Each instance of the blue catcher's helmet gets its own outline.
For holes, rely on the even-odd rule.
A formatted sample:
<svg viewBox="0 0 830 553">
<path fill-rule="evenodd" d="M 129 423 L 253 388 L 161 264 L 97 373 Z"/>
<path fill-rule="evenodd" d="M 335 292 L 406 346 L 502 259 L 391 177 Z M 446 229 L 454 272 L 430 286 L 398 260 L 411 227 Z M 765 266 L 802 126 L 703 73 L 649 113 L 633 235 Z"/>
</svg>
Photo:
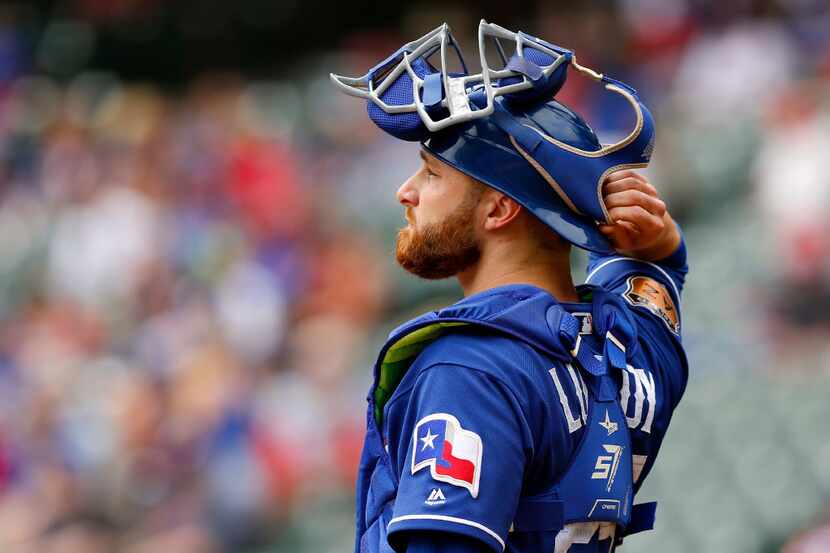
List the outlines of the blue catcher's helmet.
<svg viewBox="0 0 830 553">
<path fill-rule="evenodd" d="M 359 78 L 330 75 L 334 83 L 349 94 L 367 99 L 368 116 L 383 130 L 400 139 L 421 142 L 426 150 L 460 171 L 512 197 L 563 238 L 578 247 L 601 253 L 611 253 L 614 249 L 598 229 L 598 224 L 609 222 L 601 191 L 602 182 L 611 171 L 647 166 L 651 156 L 655 128 L 650 114 L 631 87 L 578 65 L 572 52 L 521 32 L 516 33 L 482 20 L 479 26 L 479 51 L 482 73 L 469 74 L 462 55 L 446 24 L 407 44 Z M 634 109 L 638 120 L 631 134 L 615 144 L 602 146 L 594 132 L 577 114 L 552 98 L 564 84 L 569 66 L 624 97 Z M 496 71 L 489 66 L 484 52 L 487 39 L 493 40 L 504 65 Z M 447 72 L 447 52 L 453 47 L 462 65 L 463 73 Z M 500 40 L 514 41 L 516 50 L 508 60 Z M 440 52 L 441 68 L 433 67 L 428 58 Z"/>
</svg>

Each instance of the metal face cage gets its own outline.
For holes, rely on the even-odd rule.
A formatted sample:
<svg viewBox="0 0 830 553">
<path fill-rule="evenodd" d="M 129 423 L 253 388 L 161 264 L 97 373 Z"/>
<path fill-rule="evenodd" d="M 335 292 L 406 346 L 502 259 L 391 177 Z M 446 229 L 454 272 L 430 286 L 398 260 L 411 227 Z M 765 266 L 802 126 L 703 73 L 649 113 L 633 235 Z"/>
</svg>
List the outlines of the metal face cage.
<svg viewBox="0 0 830 553">
<path fill-rule="evenodd" d="M 417 40 L 408 43 L 360 77 L 347 77 L 331 73 L 330 77 L 333 83 L 347 94 L 371 101 L 388 114 L 416 113 L 429 132 L 436 132 L 449 126 L 488 116 L 494 112 L 494 99 L 499 96 L 514 94 L 531 89 L 543 78 L 548 78 L 564 64 L 568 64 L 581 74 L 605 85 L 606 89 L 624 97 L 634 108 L 638 122 L 631 134 L 616 144 L 606 146 L 603 150 L 616 149 L 631 141 L 633 135 L 642 128 L 643 110 L 635 91 L 631 88 L 577 63 L 573 52 L 522 32 L 514 32 L 481 19 L 478 29 L 479 56 L 482 69 L 480 73 L 470 74 L 462 53 L 446 22 Z M 412 103 L 391 105 L 380 97 L 405 71 L 412 81 Z M 435 73 L 419 76 L 413 68 L 414 60 L 428 58 L 440 51 L 441 66 Z M 526 51 L 528 47 L 539 51 L 551 58 L 553 62 L 541 67 L 527 59 Z M 504 65 L 502 69 L 491 68 L 486 56 L 488 43 L 494 44 Z M 463 68 L 463 75 L 451 74 L 448 70 L 447 57 L 450 47 L 454 50 Z M 501 40 L 515 42 L 514 54 L 508 59 Z M 433 116 L 437 111 L 446 115 L 437 119 Z M 585 152 L 588 156 L 597 154 Z"/>
</svg>

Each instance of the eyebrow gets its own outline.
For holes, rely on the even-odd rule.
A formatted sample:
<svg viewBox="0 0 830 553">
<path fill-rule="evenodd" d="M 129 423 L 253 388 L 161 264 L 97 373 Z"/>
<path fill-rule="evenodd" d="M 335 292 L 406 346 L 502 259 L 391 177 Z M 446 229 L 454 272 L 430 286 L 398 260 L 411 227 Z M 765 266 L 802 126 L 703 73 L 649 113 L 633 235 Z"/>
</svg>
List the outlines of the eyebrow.
<svg viewBox="0 0 830 553">
<path fill-rule="evenodd" d="M 429 167 L 431 171 L 436 171 L 439 164 L 436 163 L 436 158 L 429 154 L 423 149 L 419 150 L 419 154 L 425 165 Z"/>
</svg>

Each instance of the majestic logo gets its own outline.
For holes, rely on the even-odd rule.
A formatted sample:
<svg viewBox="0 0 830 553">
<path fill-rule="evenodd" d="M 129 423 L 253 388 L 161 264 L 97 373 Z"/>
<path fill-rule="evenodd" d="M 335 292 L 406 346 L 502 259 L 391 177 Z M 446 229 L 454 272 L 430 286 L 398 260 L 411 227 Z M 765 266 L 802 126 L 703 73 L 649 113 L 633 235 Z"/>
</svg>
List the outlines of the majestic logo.
<svg viewBox="0 0 830 553">
<path fill-rule="evenodd" d="M 623 295 L 627 302 L 634 306 L 644 307 L 661 319 L 673 333 L 680 334 L 680 323 L 678 317 L 678 312 L 669 293 L 663 285 L 651 278 L 643 276 L 635 276 L 628 279 L 626 291 Z"/>
<path fill-rule="evenodd" d="M 599 455 L 596 461 L 595 470 L 591 477 L 593 479 L 607 479 L 607 491 L 610 491 L 613 485 L 616 473 L 619 467 L 619 462 L 623 447 L 615 444 L 603 444 L 604 450 L 612 455 Z"/>
<path fill-rule="evenodd" d="M 446 503 L 446 499 L 441 489 L 439 488 L 434 488 L 431 492 L 428 497 L 425 501 L 425 504 L 430 506 L 439 505 Z"/>
<path fill-rule="evenodd" d="M 483 447 L 481 437 L 473 432 L 463 429 L 457 419 L 451 415 L 443 413 L 436 413 L 423 418 L 417 423 L 413 432 L 413 448 L 411 474 L 429 466 L 431 475 L 434 480 L 466 488 L 473 498 L 477 497 L 479 485 Z"/>
<path fill-rule="evenodd" d="M 598 424 L 607 430 L 608 436 L 610 436 L 618 430 L 618 423 L 611 421 L 610 419 L 608 410 L 606 409 L 605 415 L 605 419 Z"/>
</svg>

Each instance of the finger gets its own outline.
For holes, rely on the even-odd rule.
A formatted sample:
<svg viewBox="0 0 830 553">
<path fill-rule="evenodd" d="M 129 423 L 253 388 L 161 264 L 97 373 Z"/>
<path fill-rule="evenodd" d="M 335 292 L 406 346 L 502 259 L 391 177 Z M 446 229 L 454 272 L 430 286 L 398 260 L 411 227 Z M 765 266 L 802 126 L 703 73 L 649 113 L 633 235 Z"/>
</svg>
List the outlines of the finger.
<svg viewBox="0 0 830 553">
<path fill-rule="evenodd" d="M 598 227 L 601 233 L 609 237 L 610 237 L 619 233 L 620 227 L 616 225 L 601 225 Z"/>
<path fill-rule="evenodd" d="M 657 190 L 646 180 L 642 178 L 637 178 L 629 176 L 611 181 L 607 181 L 603 188 L 603 192 L 606 194 L 628 190 L 630 189 L 639 190 L 650 195 L 657 196 Z"/>
<path fill-rule="evenodd" d="M 599 229 L 602 233 L 611 243 L 615 249 L 630 249 L 636 242 L 640 234 L 633 224 L 624 221 L 620 224 L 606 225 L 600 225 Z"/>
<path fill-rule="evenodd" d="M 613 225 L 603 225 L 599 226 L 599 230 L 608 237 L 637 236 L 641 233 L 634 224 L 626 221 L 620 221 Z"/>
<path fill-rule="evenodd" d="M 633 223 L 628 221 L 622 220 L 617 221 L 617 226 L 625 229 L 625 232 L 631 235 L 638 235 L 641 233 L 639 228 Z"/>
<path fill-rule="evenodd" d="M 639 190 L 626 190 L 608 195 L 603 199 L 608 210 L 615 207 L 634 206 L 641 206 L 649 212 L 659 217 L 663 217 L 666 211 L 666 205 L 662 200 Z"/>
<path fill-rule="evenodd" d="M 659 197 L 656 189 L 646 180 L 629 177 L 626 177 L 621 179 L 607 182 L 603 188 L 603 194 L 608 195 L 616 192 L 620 192 L 628 190 L 638 190 L 651 196 Z"/>
<path fill-rule="evenodd" d="M 625 223 L 629 223 L 635 225 L 640 232 L 652 232 L 660 229 L 664 226 L 662 217 L 658 217 L 640 206 L 623 206 L 613 208 L 609 210 L 610 219 L 616 223 L 626 226 Z"/>
<path fill-rule="evenodd" d="M 605 183 L 618 181 L 624 179 L 628 178 L 632 178 L 638 180 L 646 181 L 645 177 L 638 173 L 630 169 L 625 169 L 612 172 L 606 178 Z"/>
</svg>

